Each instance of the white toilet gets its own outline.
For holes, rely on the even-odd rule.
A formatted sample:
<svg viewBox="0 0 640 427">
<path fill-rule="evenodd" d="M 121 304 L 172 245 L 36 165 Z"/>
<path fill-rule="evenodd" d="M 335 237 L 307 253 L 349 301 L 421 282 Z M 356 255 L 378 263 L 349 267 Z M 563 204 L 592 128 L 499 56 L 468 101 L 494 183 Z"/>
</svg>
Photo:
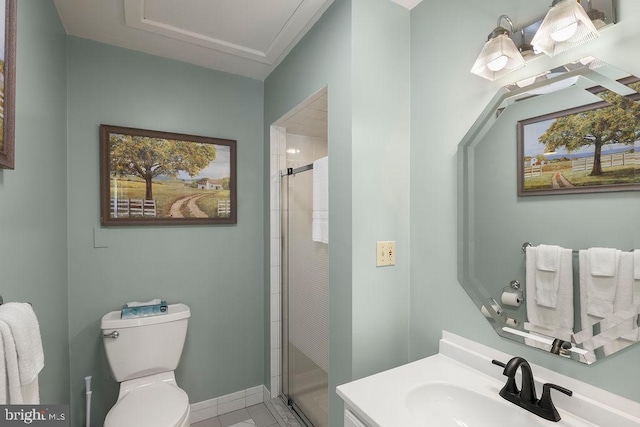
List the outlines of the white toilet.
<svg viewBox="0 0 640 427">
<path fill-rule="evenodd" d="M 104 427 L 185 427 L 190 425 L 189 420 L 190 408 L 187 393 L 179 388 L 175 380 L 174 371 L 178 366 L 184 345 L 190 312 L 189 307 L 183 304 L 168 305 L 168 313 L 155 316 L 121 319 L 121 311 L 113 311 L 102 317 L 101 326 L 106 354 L 114 377 L 120 384 L 118 400 L 108 413 L 104 423 Z"/>
</svg>

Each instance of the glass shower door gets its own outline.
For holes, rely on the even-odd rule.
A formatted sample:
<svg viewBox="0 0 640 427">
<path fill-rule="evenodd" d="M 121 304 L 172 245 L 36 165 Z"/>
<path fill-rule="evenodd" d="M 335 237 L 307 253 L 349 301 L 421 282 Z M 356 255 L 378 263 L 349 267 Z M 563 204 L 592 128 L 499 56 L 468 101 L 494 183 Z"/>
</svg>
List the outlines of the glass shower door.
<svg viewBox="0 0 640 427">
<path fill-rule="evenodd" d="M 304 420 L 317 427 L 328 426 L 328 245 L 312 241 L 311 236 L 312 224 L 313 174 L 311 170 L 286 176 L 282 178 L 283 212 L 282 236 L 283 248 L 283 314 L 283 352 L 282 356 L 283 392 L 289 403 Z"/>
</svg>

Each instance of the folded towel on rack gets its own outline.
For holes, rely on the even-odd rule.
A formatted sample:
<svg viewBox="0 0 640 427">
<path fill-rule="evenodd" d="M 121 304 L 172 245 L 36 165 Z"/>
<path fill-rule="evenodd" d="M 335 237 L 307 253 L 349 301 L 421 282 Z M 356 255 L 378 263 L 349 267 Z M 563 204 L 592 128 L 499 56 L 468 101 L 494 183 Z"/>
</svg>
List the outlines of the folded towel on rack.
<svg viewBox="0 0 640 427">
<path fill-rule="evenodd" d="M 8 396 L 9 384 L 7 372 L 7 357 L 4 343 L 3 326 L 10 332 L 7 325 L 0 321 L 0 405 L 5 405 L 9 403 Z M 15 361 L 15 366 L 16 380 L 19 384 L 19 377 L 17 373 L 17 357 Z"/>
<path fill-rule="evenodd" d="M 26 303 L 8 303 L 0 305 L 0 320 L 6 323 L 10 328 L 15 344 L 18 360 L 18 365 L 21 385 L 26 385 L 37 379 L 39 372 L 44 368 L 44 356 L 38 320 L 30 304 Z"/>
<path fill-rule="evenodd" d="M 584 287 L 586 300 L 581 299 L 581 307 L 586 307 L 586 314 L 603 318 L 613 313 L 613 304 L 616 293 L 618 281 L 618 269 L 621 251 L 614 249 L 603 251 L 602 248 L 592 248 L 588 250 L 581 250 L 579 253 L 580 275 L 580 281 L 581 291 Z M 615 266 L 613 275 L 609 276 L 609 269 L 600 267 L 594 269 L 592 265 L 592 260 L 599 264 L 611 264 L 609 257 L 613 257 Z M 602 255 L 606 260 L 603 262 L 597 260 L 599 255 Z M 588 324 L 596 323 L 596 321 L 589 321 Z M 599 274 L 593 274 L 594 271 Z"/>
<path fill-rule="evenodd" d="M 329 235 L 329 197 L 328 192 L 329 188 L 328 183 L 328 157 L 324 157 L 313 162 L 313 196 L 312 219 L 312 240 L 316 242 L 328 243 Z"/>
<path fill-rule="evenodd" d="M 5 369 L 5 375 L 0 376 L 0 404 L 39 404 L 39 399 L 37 393 L 37 378 L 31 383 L 27 384 L 27 388 L 25 391 L 20 379 L 19 358 L 14 337 L 10 326 L 2 320 L 0 320 L 0 336 L 2 339 L 2 344 L 3 350 L 1 354 L 3 358 L 2 363 Z M 25 400 L 25 394 L 23 391 L 27 392 L 27 400 Z M 33 393 L 34 387 L 36 391 L 35 397 Z"/>
<path fill-rule="evenodd" d="M 603 248 L 595 247 L 588 250 L 590 267 L 590 272 L 592 276 L 611 277 L 615 276 L 617 272 L 619 261 L 619 251 L 612 248 Z"/>
<path fill-rule="evenodd" d="M 601 335 L 607 338 L 604 342 L 603 348 L 605 355 L 609 355 L 629 346 L 629 342 L 638 342 L 640 337 L 637 321 L 637 317 L 640 312 L 640 306 L 634 303 L 633 299 L 634 285 L 634 254 L 630 252 L 621 252 L 618 274 L 617 287 L 613 305 L 613 313 L 600 322 Z"/>
<path fill-rule="evenodd" d="M 558 246 L 551 246 L 541 245 L 538 247 L 529 246 L 526 250 L 526 267 L 527 273 L 532 273 L 532 279 L 526 280 L 529 286 L 535 289 L 534 298 L 529 301 L 535 301 L 538 305 L 551 308 L 555 308 L 557 304 L 560 282 L 563 278 L 572 280 L 572 272 L 569 276 L 565 275 L 567 271 L 572 271 L 571 261 L 571 257 L 562 256 L 565 251 L 569 251 L 569 255 L 571 255 L 571 250 L 562 248 Z M 545 261 L 540 261 L 541 256 L 548 259 Z M 552 261 L 555 256 L 557 259 Z M 540 246 L 543 246 L 542 251 Z"/>
<path fill-rule="evenodd" d="M 532 248 L 536 251 L 536 280 L 535 284 L 536 288 L 536 301 L 539 305 L 552 308 L 555 308 L 557 304 L 557 297 L 561 275 L 560 270 L 561 266 L 560 264 L 562 247 L 553 245 L 540 245 L 536 248 Z M 572 268 L 570 264 L 561 267 L 567 269 Z"/>
<path fill-rule="evenodd" d="M 561 247 L 556 245 L 548 245 L 540 244 L 537 248 L 537 259 L 536 268 L 542 271 L 555 272 L 558 270 L 560 263 L 560 253 Z"/>
<path fill-rule="evenodd" d="M 558 285 L 555 297 L 555 307 L 546 306 L 541 304 L 537 301 L 538 291 L 538 279 L 537 258 L 538 252 L 536 247 L 527 247 L 526 252 L 526 284 L 525 288 L 526 296 L 526 310 L 528 323 L 547 330 L 563 331 L 563 335 L 572 333 L 574 326 L 573 281 L 572 254 L 571 249 L 560 249 L 560 255 L 559 268 L 557 273 L 558 277 Z"/>
</svg>

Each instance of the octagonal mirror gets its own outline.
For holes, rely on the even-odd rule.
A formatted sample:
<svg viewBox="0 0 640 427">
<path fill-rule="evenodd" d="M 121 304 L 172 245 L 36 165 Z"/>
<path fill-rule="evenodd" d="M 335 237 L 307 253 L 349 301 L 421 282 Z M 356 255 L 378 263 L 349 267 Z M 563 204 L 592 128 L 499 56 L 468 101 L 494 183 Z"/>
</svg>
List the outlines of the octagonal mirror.
<svg viewBox="0 0 640 427">
<path fill-rule="evenodd" d="M 458 280 L 499 335 L 554 354 L 589 364 L 640 342 L 640 251 L 633 250 L 640 247 L 640 141 L 640 83 L 638 78 L 594 58 L 587 58 L 500 90 L 459 145 L 458 154 L 459 183 L 458 224 Z"/>
</svg>

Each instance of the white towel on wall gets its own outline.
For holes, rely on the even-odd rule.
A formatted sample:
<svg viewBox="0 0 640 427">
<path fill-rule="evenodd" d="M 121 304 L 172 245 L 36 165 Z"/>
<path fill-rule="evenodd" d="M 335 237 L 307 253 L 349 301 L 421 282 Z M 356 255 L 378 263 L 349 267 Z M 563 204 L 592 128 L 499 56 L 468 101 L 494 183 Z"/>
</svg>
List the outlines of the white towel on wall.
<svg viewBox="0 0 640 427">
<path fill-rule="evenodd" d="M 3 362 L 6 367 L 6 376 L 0 378 L 0 386 L 4 390 L 0 393 L 7 399 L 1 404 L 21 404 L 25 403 L 23 399 L 18 364 L 18 358 L 15 343 L 11 329 L 4 321 L 0 320 L 0 336 L 2 336 L 3 346 Z"/>
<path fill-rule="evenodd" d="M 312 236 L 312 240 L 316 242 L 328 243 L 329 239 L 329 219 L 328 174 L 328 156 L 313 162 L 313 191 Z"/>
<path fill-rule="evenodd" d="M 554 272 L 558 270 L 560 263 L 560 253 L 561 247 L 556 245 L 548 245 L 540 244 L 537 248 L 537 258 L 536 269 L 543 271 L 549 271 Z"/>
<path fill-rule="evenodd" d="M 610 277 L 616 276 L 619 262 L 619 250 L 611 248 L 603 248 L 595 247 L 588 250 L 590 269 L 591 276 Z"/>
<path fill-rule="evenodd" d="M 26 404 L 39 404 L 39 396 L 38 375 L 44 366 L 44 356 L 38 320 L 30 304 L 24 303 L 7 303 L 0 306 L 0 322 L 7 327 L 2 330 L 3 341 L 7 363 L 7 376 L 9 380 L 9 398 L 12 404 L 14 399 Z M 17 367 L 19 392 L 20 397 L 13 384 L 15 380 L 13 371 Z M 16 367 L 13 363 L 13 353 L 15 353 Z"/>
<path fill-rule="evenodd" d="M 5 352 L 4 339 L 2 331 L 2 328 L 0 328 L 0 405 L 4 405 L 8 404 L 8 387 L 7 364 Z"/>
<path fill-rule="evenodd" d="M 560 253 L 560 258 L 558 272 L 558 286 L 555 308 L 539 305 L 536 300 L 537 289 L 537 247 L 528 247 L 526 251 L 526 284 L 525 288 L 526 296 L 526 310 L 528 323 L 536 327 L 553 331 L 559 331 L 558 335 L 568 337 L 573 333 L 574 323 L 573 284 L 572 250 L 561 248 Z"/>
<path fill-rule="evenodd" d="M 616 249 L 606 248 L 592 248 L 588 250 L 581 250 L 579 254 L 580 272 L 580 286 L 586 290 L 586 300 L 581 299 L 581 306 L 585 306 L 588 315 L 604 318 L 613 313 L 613 305 L 616 293 L 618 280 L 618 270 L 621 251 Z"/>
<path fill-rule="evenodd" d="M 535 277 L 536 297 L 535 301 L 539 305 L 551 308 L 556 308 L 557 304 L 557 298 L 561 273 L 560 271 L 561 265 L 560 261 L 562 247 L 554 245 L 546 245 L 540 244 L 537 248 L 533 248 L 536 252 L 536 273 Z"/>
<path fill-rule="evenodd" d="M 605 355 L 609 355 L 629 346 L 631 342 L 635 342 L 639 341 L 640 336 L 637 324 L 637 316 L 640 311 L 640 305 L 634 303 L 633 295 L 634 287 L 634 254 L 630 252 L 622 252 L 620 255 L 620 262 L 619 266 L 617 288 L 613 306 L 613 313 L 605 319 L 601 320 L 601 330 L 604 336 L 610 337 L 605 343 L 603 347 Z"/>
</svg>

